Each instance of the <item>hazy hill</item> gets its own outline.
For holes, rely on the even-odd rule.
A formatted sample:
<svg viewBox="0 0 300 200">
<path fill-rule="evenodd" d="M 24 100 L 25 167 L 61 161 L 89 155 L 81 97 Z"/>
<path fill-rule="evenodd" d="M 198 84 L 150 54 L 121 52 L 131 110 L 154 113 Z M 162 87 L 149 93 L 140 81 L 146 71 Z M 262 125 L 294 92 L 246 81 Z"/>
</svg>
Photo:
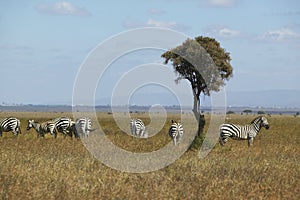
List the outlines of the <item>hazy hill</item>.
<svg viewBox="0 0 300 200">
<path fill-rule="evenodd" d="M 232 91 L 227 92 L 227 105 L 230 106 L 252 106 L 273 107 L 288 107 L 292 108 L 296 107 L 299 108 L 300 106 L 300 90 L 270 90 L 268 91 L 253 91 L 249 92 L 237 91 L 232 92 Z"/>
</svg>

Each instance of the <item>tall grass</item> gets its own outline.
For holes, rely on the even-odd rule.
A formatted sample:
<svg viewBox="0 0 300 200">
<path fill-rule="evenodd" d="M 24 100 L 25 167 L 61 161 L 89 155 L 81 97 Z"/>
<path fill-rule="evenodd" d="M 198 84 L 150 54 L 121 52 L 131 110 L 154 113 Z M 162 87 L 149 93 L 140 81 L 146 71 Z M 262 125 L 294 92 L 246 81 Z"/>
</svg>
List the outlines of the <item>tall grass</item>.
<svg viewBox="0 0 300 200">
<path fill-rule="evenodd" d="M 37 138 L 34 130 L 26 131 L 27 120 L 31 118 L 42 121 L 59 116 L 71 116 L 71 113 L 0 113 L 0 117 L 13 115 L 21 119 L 23 133 L 16 138 L 10 133 L 4 133 L 0 141 L 0 193 L 2 199 L 150 199 L 300 199 L 300 122 L 300 118 L 291 116 L 276 116 L 268 117 L 271 126 L 270 130 L 264 130 L 256 137 L 252 148 L 248 148 L 247 141 L 229 140 L 223 148 L 217 144 L 207 157 L 203 159 L 197 159 L 198 151 L 188 151 L 174 163 L 164 169 L 144 174 L 134 174 L 117 171 L 104 165 L 90 154 L 79 140 L 68 138 L 64 139 L 60 135 L 56 140 L 48 136 L 44 138 Z M 139 152 L 155 150 L 160 148 L 171 140 L 167 135 L 167 126 L 158 134 L 149 140 L 140 140 L 125 134 L 115 126 L 112 116 L 102 113 L 97 117 L 101 118 L 101 124 L 106 131 L 109 138 L 117 145 L 125 149 Z M 243 124 L 249 123 L 255 116 L 231 115 L 227 122 Z M 149 123 L 147 114 L 139 116 L 144 119 L 145 123 Z M 169 119 L 176 117 L 170 114 Z"/>
</svg>

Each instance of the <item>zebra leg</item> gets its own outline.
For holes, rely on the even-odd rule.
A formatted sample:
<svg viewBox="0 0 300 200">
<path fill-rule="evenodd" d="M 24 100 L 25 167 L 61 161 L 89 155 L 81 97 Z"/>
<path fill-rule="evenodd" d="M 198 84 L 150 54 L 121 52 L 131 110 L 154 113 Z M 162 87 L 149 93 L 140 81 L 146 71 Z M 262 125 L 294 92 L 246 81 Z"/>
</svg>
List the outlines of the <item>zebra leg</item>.
<svg viewBox="0 0 300 200">
<path fill-rule="evenodd" d="M 223 146 L 224 144 L 220 135 L 219 140 L 219 144 Z"/>
<path fill-rule="evenodd" d="M 0 137 L 2 137 L 2 130 L 0 130 Z"/>
<path fill-rule="evenodd" d="M 56 138 L 56 134 L 54 132 L 50 132 L 50 133 L 52 136 L 52 138 Z"/>
<path fill-rule="evenodd" d="M 89 136 L 89 132 L 91 131 L 87 130 L 85 134 L 85 138 L 88 138 Z"/>
<path fill-rule="evenodd" d="M 69 137 L 70 136 L 72 139 L 73 137 L 73 132 L 71 131 L 66 131 Z"/>
<path fill-rule="evenodd" d="M 249 147 L 253 145 L 253 142 L 254 138 L 252 137 L 248 139 L 248 145 Z"/>
<path fill-rule="evenodd" d="M 19 133 L 15 130 L 12 131 L 14 136 L 17 136 L 18 134 Z"/>
<path fill-rule="evenodd" d="M 75 137 L 76 138 L 80 138 L 80 137 L 76 129 L 75 129 L 72 131 Z M 87 132 L 87 134 L 88 134 L 88 133 Z M 86 137 L 86 134 L 85 135 Z"/>
<path fill-rule="evenodd" d="M 179 134 L 178 133 L 176 140 L 177 140 L 177 144 L 179 144 L 181 140 L 181 138 Z"/>
<path fill-rule="evenodd" d="M 54 132 L 50 132 L 53 138 L 56 139 L 57 137 L 57 132 L 53 131 Z"/>
<path fill-rule="evenodd" d="M 69 130 L 67 130 L 67 133 L 69 137 L 73 138 L 73 134 L 76 139 L 76 136 L 74 132 Z"/>
<path fill-rule="evenodd" d="M 67 134 L 67 132 L 65 131 L 63 131 L 64 140 L 66 138 Z"/>
<path fill-rule="evenodd" d="M 56 126 L 53 131 L 53 138 L 57 139 L 55 138 L 57 138 L 58 130 L 57 131 Z"/>
<path fill-rule="evenodd" d="M 227 138 L 223 138 L 221 134 L 220 133 L 219 142 L 221 146 L 224 146 L 227 141 Z"/>
<path fill-rule="evenodd" d="M 141 133 L 141 137 L 144 138 L 146 137 L 146 130 L 143 128 L 142 127 Z"/>
<path fill-rule="evenodd" d="M 37 134 L 37 138 L 44 137 L 44 136 L 43 132 L 38 132 Z"/>
<path fill-rule="evenodd" d="M 19 133 L 19 128 L 16 128 L 15 131 L 15 132 L 16 137 Z"/>
</svg>

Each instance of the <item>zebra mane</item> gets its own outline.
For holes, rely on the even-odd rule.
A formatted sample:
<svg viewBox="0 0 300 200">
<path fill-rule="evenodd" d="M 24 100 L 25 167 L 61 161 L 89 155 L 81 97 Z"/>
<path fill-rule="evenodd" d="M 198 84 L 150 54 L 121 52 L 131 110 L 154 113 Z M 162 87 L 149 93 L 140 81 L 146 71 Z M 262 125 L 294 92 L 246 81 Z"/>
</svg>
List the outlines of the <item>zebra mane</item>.
<svg viewBox="0 0 300 200">
<path fill-rule="evenodd" d="M 251 121 L 251 125 L 252 124 L 256 122 L 261 121 L 261 120 L 263 116 L 258 116 L 260 117 L 257 117 Z"/>
</svg>

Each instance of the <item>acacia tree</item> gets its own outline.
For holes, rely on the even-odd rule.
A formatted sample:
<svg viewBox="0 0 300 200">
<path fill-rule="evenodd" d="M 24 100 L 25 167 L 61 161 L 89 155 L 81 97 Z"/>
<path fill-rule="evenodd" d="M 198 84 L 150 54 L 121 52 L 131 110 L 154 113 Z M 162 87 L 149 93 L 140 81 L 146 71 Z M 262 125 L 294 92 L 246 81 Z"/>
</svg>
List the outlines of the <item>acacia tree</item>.
<svg viewBox="0 0 300 200">
<path fill-rule="evenodd" d="M 185 79 L 190 82 L 194 99 L 193 108 L 193 112 L 198 122 L 198 136 L 202 134 L 205 121 L 204 116 L 200 114 L 200 95 L 203 94 L 209 96 L 211 91 L 218 91 L 225 85 L 225 81 L 232 77 L 233 68 L 230 63 L 231 60 L 230 55 L 225 49 L 220 46 L 220 43 L 213 38 L 199 36 L 194 39 L 187 39 L 183 44 L 160 55 L 165 59 L 165 64 L 171 63 L 173 66 L 175 71 L 178 76 L 176 80 L 177 84 L 181 79 Z"/>
</svg>

